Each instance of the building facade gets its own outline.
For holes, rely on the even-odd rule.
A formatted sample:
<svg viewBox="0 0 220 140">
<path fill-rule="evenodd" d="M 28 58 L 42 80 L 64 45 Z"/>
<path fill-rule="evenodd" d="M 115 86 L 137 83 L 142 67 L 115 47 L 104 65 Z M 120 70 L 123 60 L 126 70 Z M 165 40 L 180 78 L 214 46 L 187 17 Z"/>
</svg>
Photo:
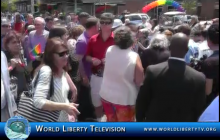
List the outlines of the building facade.
<svg viewBox="0 0 220 140">
<path fill-rule="evenodd" d="M 136 13 L 141 12 L 143 7 L 148 4 L 154 1 L 155 0 L 76 0 L 77 2 L 77 9 L 76 11 L 82 11 L 92 14 L 90 15 L 94 15 L 96 10 L 100 7 L 104 5 L 110 5 L 113 7 L 109 9 L 105 9 L 106 12 L 111 12 L 117 15 L 119 15 L 125 10 L 129 11 L 131 13 Z M 54 10 L 58 10 L 58 11 L 67 13 L 70 12 L 74 12 L 75 10 L 75 0 L 33 0 L 35 1 L 35 5 L 40 4 L 39 9 L 41 12 L 44 11 L 48 11 L 52 12 Z M 216 18 L 219 17 L 219 0 L 197 0 L 197 12 L 193 14 L 197 14 L 201 20 Z M 16 4 L 17 6 L 17 10 L 23 13 L 32 11 L 31 10 L 31 0 L 18 0 Z M 168 11 L 174 10 L 172 6 L 160 6 L 160 7 L 150 10 L 147 14 L 152 17 L 156 17 L 156 16 Z M 175 0 L 181 4 L 182 0 Z M 34 6 L 36 10 L 38 6 Z"/>
<path fill-rule="evenodd" d="M 197 10 L 197 14 L 201 19 L 202 20 L 208 20 L 214 18 L 219 18 L 219 0 L 198 0 Z"/>
<path fill-rule="evenodd" d="M 218 18 L 219 16 L 219 0 L 197 0 L 197 9 L 195 13 L 193 14 L 197 14 L 201 20 L 208 20 L 214 18 Z M 137 12 L 141 12 L 141 9 L 146 5 L 154 1 L 155 0 L 125 0 L 123 1 L 127 4 L 124 6 L 120 6 L 119 9 L 119 13 L 120 13 L 125 10 L 127 10 L 131 12 L 132 13 Z M 169 11 L 174 10 L 172 6 L 162 6 L 158 8 L 159 11 L 157 12 L 157 8 L 155 8 L 151 10 L 146 14 L 148 14 L 152 17 L 155 17 L 156 15 L 157 14 L 163 13 Z M 181 4 L 183 0 L 175 0 Z"/>
<path fill-rule="evenodd" d="M 31 0 L 18 0 L 16 3 L 17 11 L 23 13 L 31 13 Z M 38 12 L 38 5 L 40 2 L 40 0 L 34 0 L 35 13 L 37 10 Z"/>
</svg>

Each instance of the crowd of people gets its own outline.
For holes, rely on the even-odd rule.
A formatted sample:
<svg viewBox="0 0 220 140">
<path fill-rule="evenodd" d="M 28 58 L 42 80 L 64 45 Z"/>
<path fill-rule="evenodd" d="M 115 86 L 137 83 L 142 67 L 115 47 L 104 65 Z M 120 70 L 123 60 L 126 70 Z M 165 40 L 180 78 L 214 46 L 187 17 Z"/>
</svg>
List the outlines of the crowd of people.
<svg viewBox="0 0 220 140">
<path fill-rule="evenodd" d="M 143 17 L 141 26 L 130 22 L 128 18 L 123 21 L 116 19 L 114 15 L 110 13 L 104 13 L 98 18 L 83 12 L 78 15 L 72 13 L 68 14 L 63 22 L 57 22 L 58 19 L 48 15 L 47 17 L 34 17 L 29 13 L 25 19 L 17 12 L 12 23 L 10 18 L 1 17 L 1 121 L 4 122 L 14 115 L 20 115 L 26 118 L 31 122 L 102 122 L 105 115 L 107 122 L 178 122 L 219 121 L 219 90 L 218 86 L 219 66 L 219 20 L 215 19 L 208 23 L 201 24 L 195 17 L 190 24 L 181 24 L 172 29 L 170 28 L 166 29 L 161 26 L 161 21 L 154 19 L 148 21 Z"/>
</svg>

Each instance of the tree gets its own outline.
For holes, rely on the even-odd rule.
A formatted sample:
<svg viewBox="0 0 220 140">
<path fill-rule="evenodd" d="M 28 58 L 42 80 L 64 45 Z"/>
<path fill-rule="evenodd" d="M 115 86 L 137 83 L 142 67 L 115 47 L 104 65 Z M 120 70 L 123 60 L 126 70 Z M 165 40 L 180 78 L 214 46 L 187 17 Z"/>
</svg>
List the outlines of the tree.
<svg viewBox="0 0 220 140">
<path fill-rule="evenodd" d="M 1 1 L 1 10 L 3 11 L 7 11 L 8 7 L 8 5 L 7 1 Z"/>
<path fill-rule="evenodd" d="M 182 3 L 182 7 L 185 9 L 187 14 L 195 14 L 195 13 L 197 9 L 197 0 L 184 0 Z"/>
<path fill-rule="evenodd" d="M 15 12 L 17 8 L 16 7 L 16 2 L 19 0 L 11 0 L 9 3 L 9 0 L 1 0 L 1 10 L 4 11 L 8 11 L 8 10 L 12 12 Z"/>
<path fill-rule="evenodd" d="M 15 12 L 17 8 L 16 6 L 16 2 L 19 0 L 12 0 L 12 3 L 10 5 L 10 10 L 13 12 Z"/>
</svg>

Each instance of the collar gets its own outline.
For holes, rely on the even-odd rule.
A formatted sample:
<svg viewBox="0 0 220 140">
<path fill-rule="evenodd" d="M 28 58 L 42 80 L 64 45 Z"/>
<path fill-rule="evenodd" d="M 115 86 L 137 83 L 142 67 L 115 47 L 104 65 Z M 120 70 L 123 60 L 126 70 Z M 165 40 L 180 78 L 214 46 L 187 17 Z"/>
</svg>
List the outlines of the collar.
<svg viewBox="0 0 220 140">
<path fill-rule="evenodd" d="M 186 61 L 182 58 L 173 57 L 169 57 L 169 59 L 179 60 L 180 61 L 184 61 L 184 62 Z"/>
<path fill-rule="evenodd" d="M 87 32 L 85 31 L 84 30 L 84 35 L 86 38 L 90 38 Z"/>
<path fill-rule="evenodd" d="M 114 39 L 114 35 L 112 31 L 111 34 L 107 40 L 111 38 Z M 102 38 L 102 36 L 100 35 L 102 35 L 101 31 L 98 35 L 98 38 Z"/>
<path fill-rule="evenodd" d="M 37 36 L 43 36 L 48 31 L 44 29 L 41 35 L 38 35 L 35 31 L 35 35 L 37 35 Z M 36 30 L 35 30 L 36 31 Z"/>
</svg>

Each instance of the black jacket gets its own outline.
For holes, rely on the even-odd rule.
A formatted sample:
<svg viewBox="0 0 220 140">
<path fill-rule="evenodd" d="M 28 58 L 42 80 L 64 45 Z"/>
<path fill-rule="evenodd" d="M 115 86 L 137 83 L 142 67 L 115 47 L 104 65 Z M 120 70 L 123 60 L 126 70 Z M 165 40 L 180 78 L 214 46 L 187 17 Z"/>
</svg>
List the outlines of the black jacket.
<svg viewBox="0 0 220 140">
<path fill-rule="evenodd" d="M 170 59 L 166 62 L 164 62 L 157 65 L 153 65 L 148 67 L 146 71 L 146 75 L 144 83 L 139 92 L 136 103 L 136 118 L 139 122 L 143 121 L 150 122 L 196 122 L 203 111 L 206 103 L 205 84 L 205 77 L 202 73 L 198 72 L 190 67 L 186 65 L 184 61 L 174 59 Z"/>
</svg>

